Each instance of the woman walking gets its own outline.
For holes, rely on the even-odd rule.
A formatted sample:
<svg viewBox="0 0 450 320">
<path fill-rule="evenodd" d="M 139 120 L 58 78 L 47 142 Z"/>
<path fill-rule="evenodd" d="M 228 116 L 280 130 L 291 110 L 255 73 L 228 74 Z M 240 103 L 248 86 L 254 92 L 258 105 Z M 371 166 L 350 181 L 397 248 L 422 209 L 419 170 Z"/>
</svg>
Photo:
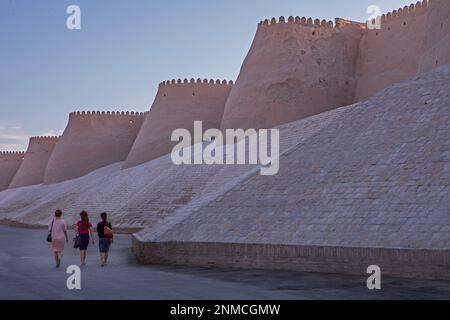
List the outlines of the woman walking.
<svg viewBox="0 0 450 320">
<path fill-rule="evenodd" d="M 92 239 L 92 243 L 94 246 L 95 242 L 94 238 L 92 235 L 92 225 L 89 220 L 88 214 L 85 210 L 80 213 L 81 220 L 77 222 L 75 226 L 77 231 L 80 238 L 80 247 L 79 245 L 80 252 L 81 266 L 85 266 L 86 265 L 85 260 L 86 262 L 87 249 L 89 245 L 90 239 Z"/>
<path fill-rule="evenodd" d="M 54 218 L 52 222 L 49 226 L 49 230 L 50 238 L 52 245 L 52 249 L 54 256 L 56 264 L 56 268 L 59 268 L 60 266 L 64 250 L 64 246 L 68 241 L 68 237 L 66 223 L 62 218 L 62 210 L 56 210 Z"/>
<path fill-rule="evenodd" d="M 99 239 L 99 249 L 100 253 L 101 265 L 103 267 L 107 265 L 110 247 L 113 240 L 113 236 L 112 227 L 111 223 L 107 221 L 107 213 L 105 212 L 101 214 L 101 221 L 97 225 L 97 232 Z"/>
</svg>

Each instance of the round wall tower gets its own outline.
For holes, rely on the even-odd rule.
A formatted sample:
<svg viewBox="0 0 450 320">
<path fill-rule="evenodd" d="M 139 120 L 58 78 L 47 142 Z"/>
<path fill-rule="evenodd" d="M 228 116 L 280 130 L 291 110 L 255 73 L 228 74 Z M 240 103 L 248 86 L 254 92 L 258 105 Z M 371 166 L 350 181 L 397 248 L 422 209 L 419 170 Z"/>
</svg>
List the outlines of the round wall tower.
<svg viewBox="0 0 450 320">
<path fill-rule="evenodd" d="M 141 126 L 145 117 L 144 113 L 126 112 L 75 112 L 70 114 L 68 125 L 50 159 L 46 169 L 44 183 L 48 184 L 52 183 L 56 183 L 82 176 L 102 167 L 125 160 Z"/>
<path fill-rule="evenodd" d="M 129 155 L 124 165 L 124 168 L 133 167 L 160 157 L 170 153 L 173 147 L 177 143 L 171 142 L 171 135 L 174 130 L 182 128 L 193 132 L 194 121 L 203 121 L 203 131 L 212 128 L 220 128 L 221 121 L 225 104 L 232 87 L 232 81 L 191 79 L 190 81 L 178 79 L 161 83 L 157 94 L 155 100 Z"/>
<path fill-rule="evenodd" d="M 29 145 L 21 165 L 11 182 L 10 188 L 14 188 L 42 184 L 44 180 L 45 169 L 52 153 L 58 142 L 58 137 L 31 137 L 29 143 Z"/>
<path fill-rule="evenodd" d="M 226 104 L 222 125 L 222 129 L 235 128 L 268 128 L 324 112 L 328 110 L 352 103 L 355 87 L 354 74 L 359 44 L 365 27 L 363 24 L 337 19 L 336 23 L 297 17 L 286 18 L 282 17 L 278 21 L 276 18 L 259 23 L 254 41 L 241 69 L 240 74 Z"/>
<path fill-rule="evenodd" d="M 0 152 L 0 192 L 8 188 L 14 176 L 17 172 L 25 156 L 25 152 Z"/>
</svg>

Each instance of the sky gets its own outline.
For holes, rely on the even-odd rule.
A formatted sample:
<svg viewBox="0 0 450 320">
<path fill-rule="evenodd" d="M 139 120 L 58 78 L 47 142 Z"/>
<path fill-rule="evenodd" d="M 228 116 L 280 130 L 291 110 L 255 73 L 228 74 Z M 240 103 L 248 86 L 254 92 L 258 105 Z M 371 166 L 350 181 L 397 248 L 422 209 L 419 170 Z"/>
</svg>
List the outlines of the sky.
<svg viewBox="0 0 450 320">
<path fill-rule="evenodd" d="M 410 0 L 180 0 L 0 0 L 0 151 L 26 150 L 29 136 L 62 134 L 71 111 L 148 111 L 156 94 L 158 85 L 161 81 L 181 78 L 206 78 L 235 80 L 255 34 L 258 22 L 267 18 L 283 16 L 301 16 L 331 20 L 338 17 L 364 22 L 369 16 L 366 12 L 368 6 L 375 4 L 385 13 L 410 4 Z M 69 30 L 66 25 L 68 5 L 79 5 L 81 12 L 81 30 Z"/>
</svg>

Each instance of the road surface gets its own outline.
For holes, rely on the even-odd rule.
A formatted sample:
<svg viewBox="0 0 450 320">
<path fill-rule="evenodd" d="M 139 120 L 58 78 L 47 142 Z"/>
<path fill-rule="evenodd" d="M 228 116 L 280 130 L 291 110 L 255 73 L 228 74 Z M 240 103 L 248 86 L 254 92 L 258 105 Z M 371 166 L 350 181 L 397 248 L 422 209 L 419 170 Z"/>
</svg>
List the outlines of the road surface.
<svg viewBox="0 0 450 320">
<path fill-rule="evenodd" d="M 30 299 L 34 300 L 49 299 L 85 299 L 89 300 L 106 299 L 148 299 L 159 300 L 173 299 L 177 300 L 232 299 L 244 300 L 263 299 L 383 299 L 450 299 L 450 282 L 438 281 L 427 281 L 383 278 L 382 291 L 369 291 L 366 286 L 367 279 L 364 275 L 358 276 L 327 275 L 321 274 L 254 270 L 248 271 L 242 270 L 155 266 L 144 266 L 137 263 L 130 250 L 131 242 L 130 236 L 120 235 L 112 247 L 110 264 L 105 268 L 100 268 L 97 245 L 89 248 L 86 268 L 82 268 L 81 281 L 81 290 L 68 290 L 66 284 L 67 278 L 66 267 L 79 264 L 78 251 L 67 245 L 61 269 L 55 269 L 49 244 L 45 242 L 46 230 L 32 230 L 0 226 L 0 299 Z"/>
</svg>

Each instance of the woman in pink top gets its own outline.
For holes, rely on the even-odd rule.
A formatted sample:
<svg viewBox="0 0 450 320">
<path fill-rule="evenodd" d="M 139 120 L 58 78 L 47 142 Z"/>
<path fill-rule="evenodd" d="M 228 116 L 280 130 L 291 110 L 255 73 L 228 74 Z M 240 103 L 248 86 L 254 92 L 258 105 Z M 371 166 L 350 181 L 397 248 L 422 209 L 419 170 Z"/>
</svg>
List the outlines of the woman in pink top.
<svg viewBox="0 0 450 320">
<path fill-rule="evenodd" d="M 61 218 L 62 216 L 62 210 L 56 210 L 54 219 L 50 225 L 48 229 L 51 234 L 52 244 L 52 248 L 54 256 L 56 263 L 56 267 L 59 269 L 64 250 L 64 245 L 68 242 L 68 238 L 67 229 L 65 221 Z"/>
<path fill-rule="evenodd" d="M 87 253 L 87 251 L 89 244 L 91 238 L 92 240 L 92 244 L 96 244 L 94 238 L 92 234 L 92 224 L 90 223 L 88 213 L 85 211 L 81 211 L 80 216 L 81 220 L 76 223 L 75 227 L 77 231 L 80 238 L 80 254 L 81 266 L 84 267 Z"/>
</svg>

